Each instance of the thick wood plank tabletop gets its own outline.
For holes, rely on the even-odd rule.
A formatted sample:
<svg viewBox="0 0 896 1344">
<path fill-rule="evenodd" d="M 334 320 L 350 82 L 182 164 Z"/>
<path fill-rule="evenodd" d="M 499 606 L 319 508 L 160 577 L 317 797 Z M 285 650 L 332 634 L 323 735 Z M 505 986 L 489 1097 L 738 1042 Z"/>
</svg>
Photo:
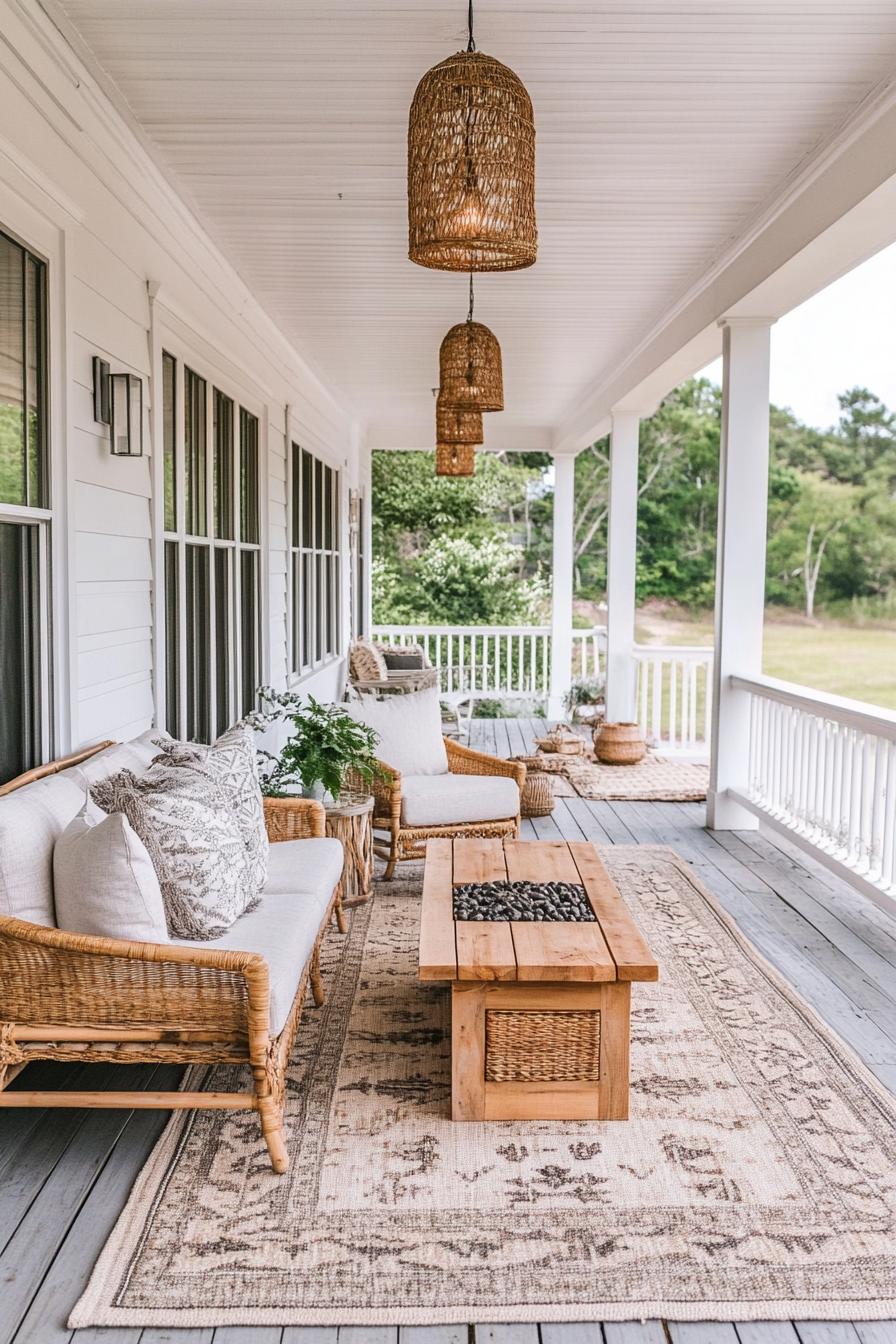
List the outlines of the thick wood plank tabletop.
<svg viewBox="0 0 896 1344">
<path fill-rule="evenodd" d="M 590 902 L 597 916 L 611 954 L 616 964 L 616 979 L 628 981 L 656 981 L 659 976 L 659 968 L 647 942 L 634 920 L 593 845 L 586 842 L 570 842 L 569 848 Z"/>
<path fill-rule="evenodd" d="M 510 925 L 518 968 L 517 979 L 529 981 L 567 981 L 586 982 L 616 980 L 616 966 L 601 932 L 599 923 L 512 921 Z M 567 843 L 562 841 L 528 842 L 508 841 L 504 847 L 509 880 L 559 881 L 579 884 L 581 880 Z"/>
<path fill-rule="evenodd" d="M 562 841 L 504 841 L 482 837 L 428 842 L 420 932 L 419 973 L 420 980 L 555 982 L 587 983 L 657 979 L 657 963 L 592 845 Z M 549 921 L 453 921 L 453 886 L 504 879 L 579 883 L 584 886 L 597 919 L 596 923 Z"/>
<path fill-rule="evenodd" d="M 457 958 L 457 979 L 462 980 L 513 980 L 517 978 L 517 965 L 511 928 L 508 922 L 457 921 L 455 927 Z M 501 839 L 482 838 L 454 840 L 453 885 L 506 880 L 507 874 L 503 845 Z"/>
</svg>

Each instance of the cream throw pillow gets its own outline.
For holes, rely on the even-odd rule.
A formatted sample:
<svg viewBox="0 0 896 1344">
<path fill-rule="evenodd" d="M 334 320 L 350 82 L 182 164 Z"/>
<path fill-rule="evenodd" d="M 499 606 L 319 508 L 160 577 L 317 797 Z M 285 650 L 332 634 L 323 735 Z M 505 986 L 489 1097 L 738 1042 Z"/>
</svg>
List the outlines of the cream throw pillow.
<svg viewBox="0 0 896 1344">
<path fill-rule="evenodd" d="M 122 813 L 105 815 L 94 805 L 87 802 L 59 837 L 53 850 L 53 872 L 57 927 L 74 933 L 166 944 L 169 939 L 160 884 L 146 848 Z"/>
<path fill-rule="evenodd" d="M 448 773 L 448 761 L 441 729 L 441 716 L 438 687 L 418 692 L 386 696 L 381 701 L 367 695 L 344 706 L 352 718 L 373 728 L 379 738 L 377 756 L 386 764 L 408 775 L 435 775 Z"/>
</svg>

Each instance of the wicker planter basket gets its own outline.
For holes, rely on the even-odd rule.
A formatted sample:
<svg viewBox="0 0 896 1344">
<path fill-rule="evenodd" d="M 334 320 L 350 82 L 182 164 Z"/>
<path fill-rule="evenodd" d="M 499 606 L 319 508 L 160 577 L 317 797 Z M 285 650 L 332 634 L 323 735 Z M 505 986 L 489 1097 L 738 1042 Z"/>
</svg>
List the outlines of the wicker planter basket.
<svg viewBox="0 0 896 1344">
<path fill-rule="evenodd" d="M 528 818 L 548 815 L 553 811 L 555 804 L 551 778 L 547 773 L 535 771 L 528 771 L 526 781 L 521 797 L 521 815 Z"/>
<path fill-rule="evenodd" d="M 646 753 L 646 742 L 643 732 L 637 723 L 605 723 L 594 733 L 594 748 L 597 759 L 604 764 L 617 765 L 633 765 L 641 761 Z"/>
</svg>

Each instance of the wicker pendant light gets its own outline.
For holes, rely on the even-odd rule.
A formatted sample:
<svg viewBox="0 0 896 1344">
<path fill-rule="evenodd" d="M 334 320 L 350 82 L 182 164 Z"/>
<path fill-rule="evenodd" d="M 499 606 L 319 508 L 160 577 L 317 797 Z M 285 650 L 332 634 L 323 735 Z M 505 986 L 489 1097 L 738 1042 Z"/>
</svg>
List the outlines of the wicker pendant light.
<svg viewBox="0 0 896 1344">
<path fill-rule="evenodd" d="M 436 475 L 450 477 L 472 477 L 475 473 L 476 450 L 474 445 L 438 443 L 436 447 Z"/>
<path fill-rule="evenodd" d="M 440 395 L 436 403 L 436 439 L 439 444 L 482 444 L 484 440 L 482 413 L 477 410 L 464 410 L 447 406 Z"/>
<path fill-rule="evenodd" d="M 537 241 L 534 195 L 535 130 L 531 100 L 519 77 L 495 59 L 475 50 L 471 0 L 468 11 L 469 39 L 467 52 L 459 52 L 429 70 L 419 82 L 410 110 L 408 140 L 409 259 L 423 266 L 440 270 L 499 271 L 527 268 L 536 261 Z"/>
<path fill-rule="evenodd" d="M 440 349 L 440 383 L 439 396 L 444 406 L 464 410 L 477 410 L 481 412 L 503 411 L 504 407 L 502 363 L 500 345 L 489 328 L 473 320 L 474 295 L 472 273 L 470 279 L 470 302 L 467 320 L 452 327 L 443 339 Z"/>
</svg>

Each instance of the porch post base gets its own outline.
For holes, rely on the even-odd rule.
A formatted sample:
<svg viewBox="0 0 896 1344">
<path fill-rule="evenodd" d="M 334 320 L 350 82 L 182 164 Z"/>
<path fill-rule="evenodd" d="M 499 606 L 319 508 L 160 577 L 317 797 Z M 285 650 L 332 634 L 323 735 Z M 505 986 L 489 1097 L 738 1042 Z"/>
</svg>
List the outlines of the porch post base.
<svg viewBox="0 0 896 1344">
<path fill-rule="evenodd" d="M 707 792 L 706 811 L 706 827 L 711 830 L 756 830 L 759 826 L 759 818 L 728 795 L 727 790 L 711 790 Z"/>
</svg>

